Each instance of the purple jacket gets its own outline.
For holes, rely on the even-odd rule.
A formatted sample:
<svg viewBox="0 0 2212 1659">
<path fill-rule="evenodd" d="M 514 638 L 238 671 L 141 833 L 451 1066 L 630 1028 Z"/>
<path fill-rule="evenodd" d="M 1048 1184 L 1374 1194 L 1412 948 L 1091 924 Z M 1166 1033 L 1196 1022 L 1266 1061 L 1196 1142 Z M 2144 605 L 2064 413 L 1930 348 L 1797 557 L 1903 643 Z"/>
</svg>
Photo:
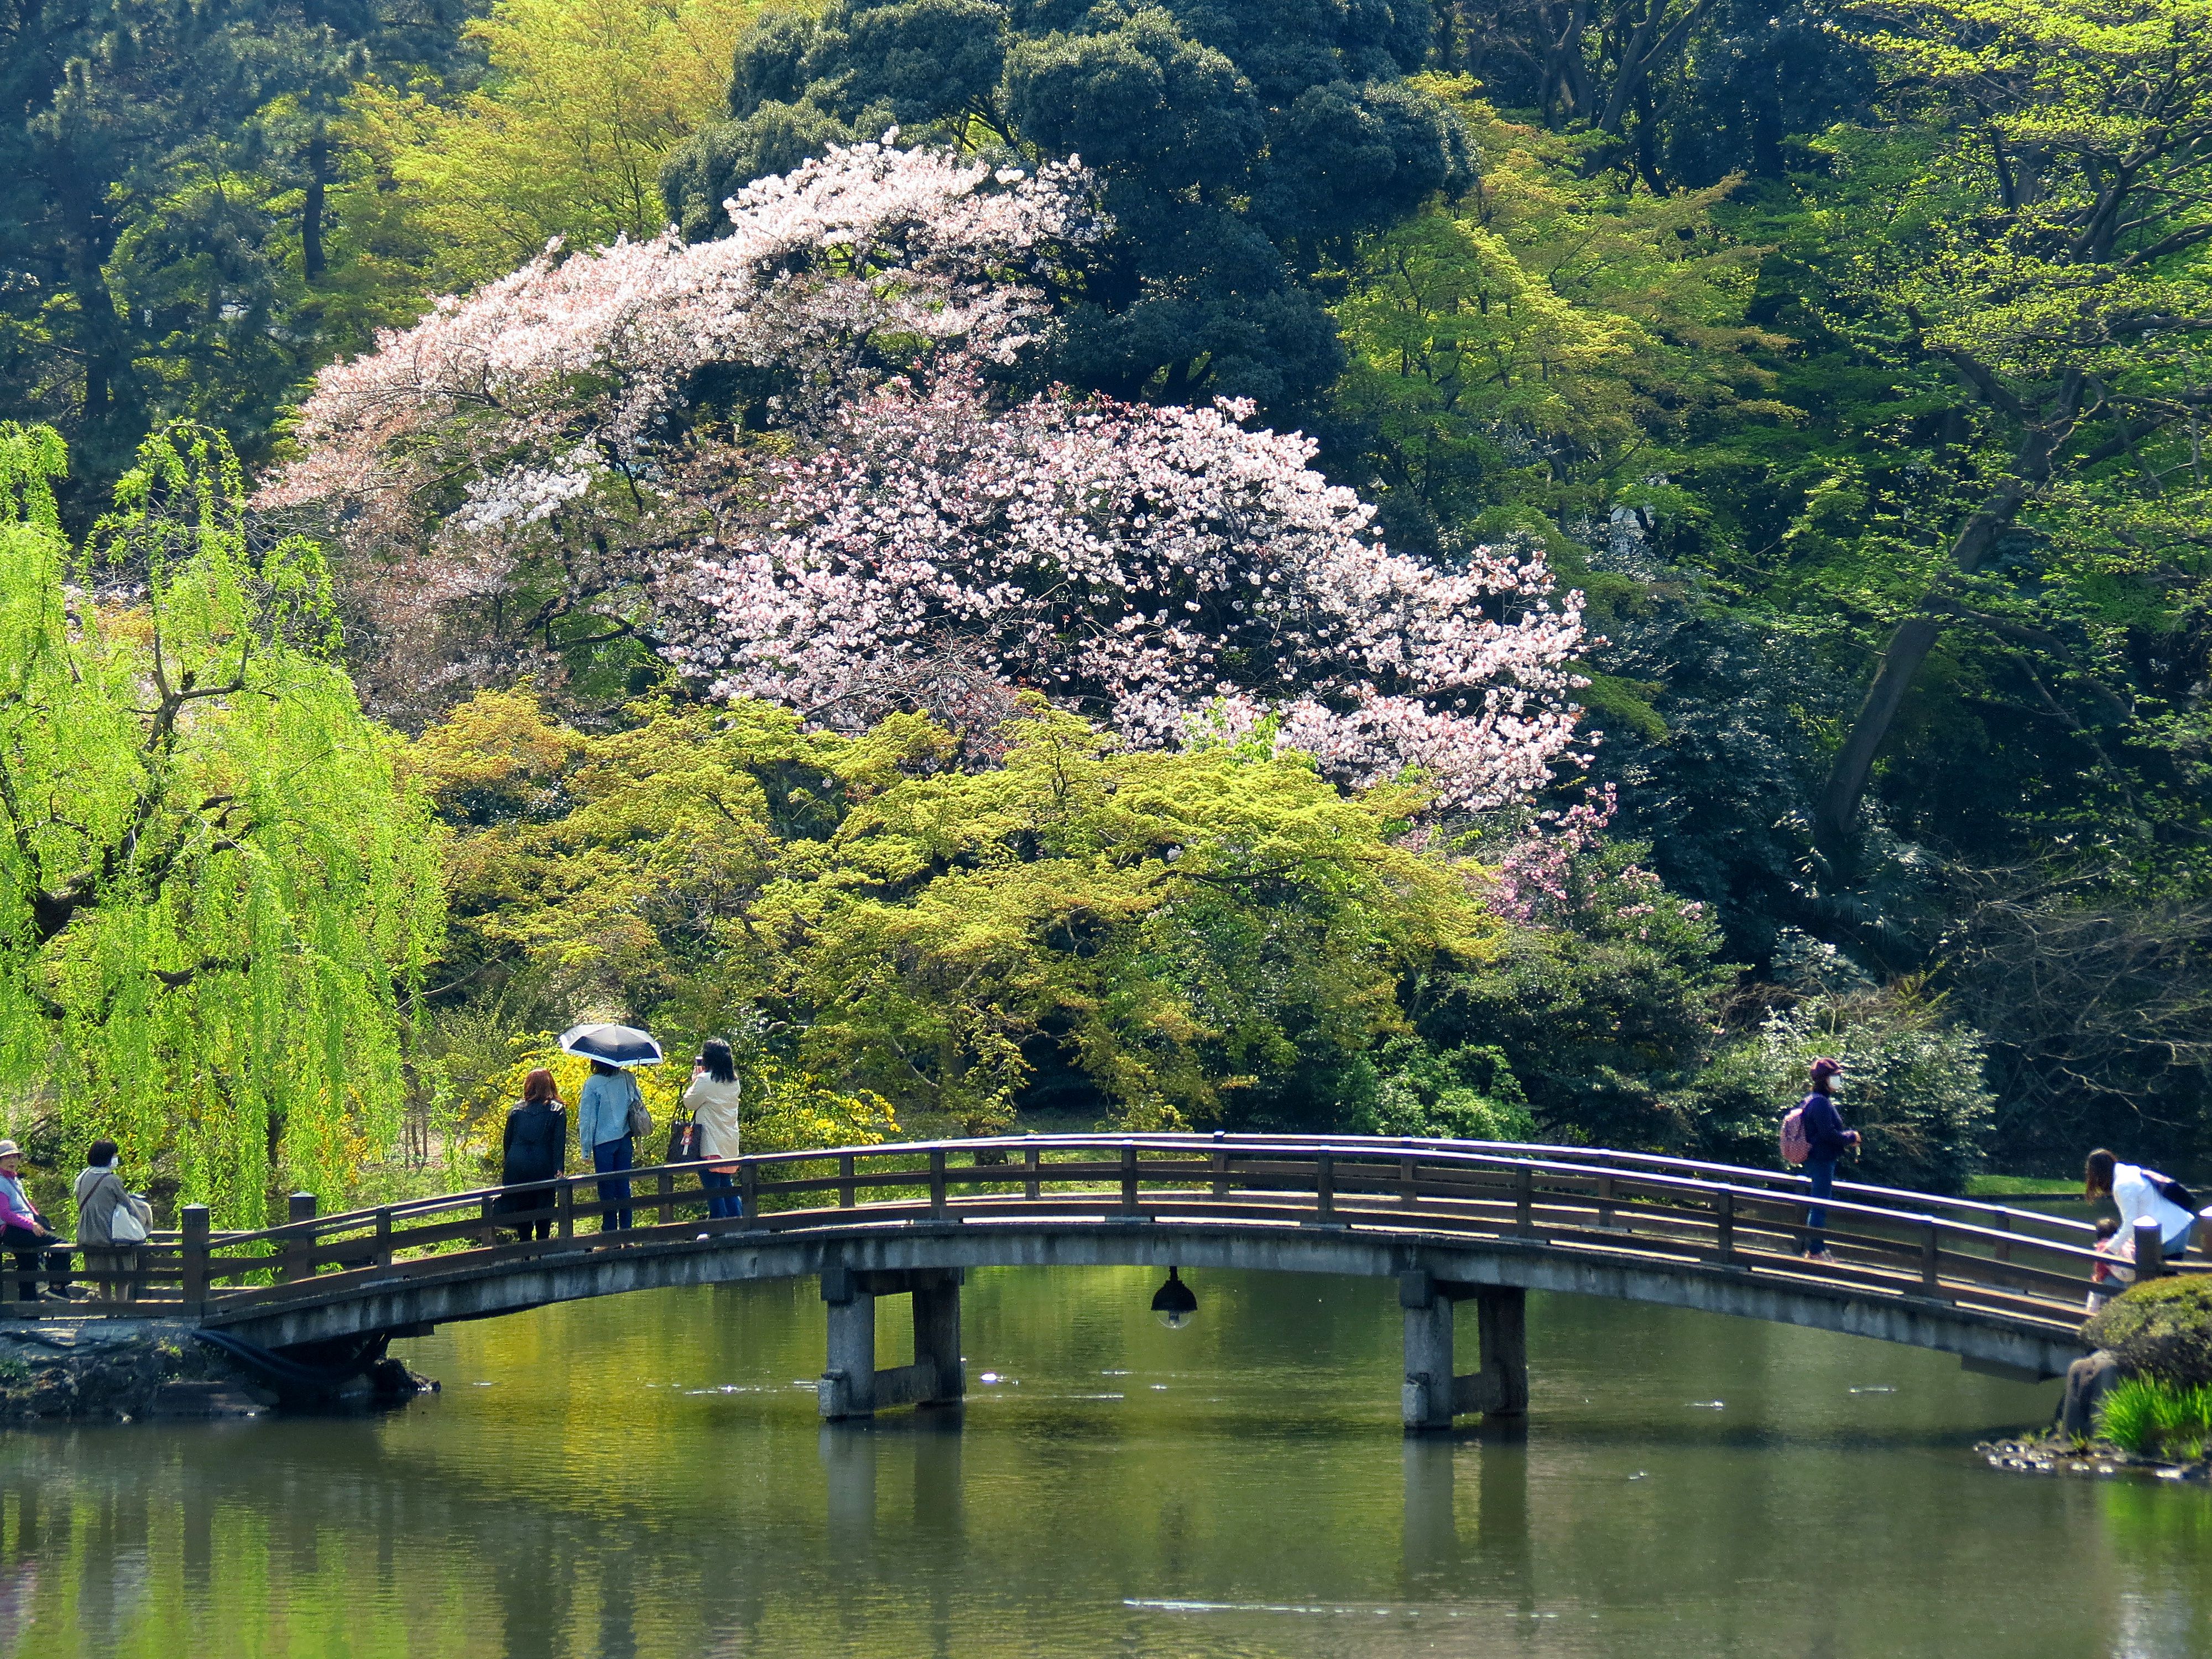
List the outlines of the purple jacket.
<svg viewBox="0 0 2212 1659">
<path fill-rule="evenodd" d="M 43 1227 L 16 1178 L 0 1174 L 0 1224 L 31 1231 L 42 1231 Z"/>
</svg>

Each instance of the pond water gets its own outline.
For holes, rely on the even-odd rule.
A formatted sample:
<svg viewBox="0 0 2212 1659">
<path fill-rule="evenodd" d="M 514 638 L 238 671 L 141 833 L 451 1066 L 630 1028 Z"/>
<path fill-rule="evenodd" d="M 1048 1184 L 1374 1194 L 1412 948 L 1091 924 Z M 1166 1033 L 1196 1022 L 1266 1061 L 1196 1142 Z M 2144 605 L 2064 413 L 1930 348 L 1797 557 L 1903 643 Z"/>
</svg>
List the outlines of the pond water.
<svg viewBox="0 0 2212 1659">
<path fill-rule="evenodd" d="M 2104 1656 L 2163 1659 L 2212 1654 L 2212 1496 L 2201 1489 L 2002 1475 L 1972 1454 L 1976 1438 L 2048 1419 L 2057 1391 L 1967 1375 L 1946 1356 L 1722 1317 L 1558 1297 L 1529 1298 L 1533 1407 L 1525 1431 L 1407 1441 L 1397 1425 L 1401 1323 L 1392 1283 L 1246 1274 L 1198 1274 L 1199 1322 L 1169 1333 L 1146 1311 L 1156 1273 L 1006 1271 L 972 1273 L 963 1307 L 971 1399 L 959 1413 L 888 1413 L 872 1427 L 820 1426 L 810 1380 L 822 1367 L 823 1313 L 812 1283 L 634 1294 L 462 1327 L 400 1346 L 444 1391 L 386 1416 L 14 1433 L 0 1437 L 0 1653 L 414 1659 L 735 1656 Z M 879 1364 L 908 1358 L 903 1302 L 880 1302 Z"/>
</svg>

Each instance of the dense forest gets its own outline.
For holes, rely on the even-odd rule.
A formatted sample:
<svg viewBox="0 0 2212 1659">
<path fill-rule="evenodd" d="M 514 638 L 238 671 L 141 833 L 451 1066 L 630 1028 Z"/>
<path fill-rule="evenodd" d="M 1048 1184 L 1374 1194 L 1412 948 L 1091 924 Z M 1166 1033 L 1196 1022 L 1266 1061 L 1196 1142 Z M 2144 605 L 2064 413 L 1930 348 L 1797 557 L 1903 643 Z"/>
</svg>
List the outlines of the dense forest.
<svg viewBox="0 0 2212 1659">
<path fill-rule="evenodd" d="M 231 1198 L 410 1139 L 456 1148 L 550 1030 L 586 1009 L 739 1042 L 761 1109 L 829 1133 L 1095 1121 L 1543 1137 L 1763 1160 L 1808 1056 L 1840 1054 L 1879 1176 L 1956 1188 L 1975 1170 L 2063 1170 L 2101 1141 L 2186 1171 L 2212 1155 L 2212 572 L 2203 439 L 2212 370 L 2212 12 L 2209 0 L 7 0 L 0 190 L 0 446 L 9 499 L 0 1001 L 15 1126 L 46 1133 L 127 1117 L 180 1186 Z"/>
</svg>

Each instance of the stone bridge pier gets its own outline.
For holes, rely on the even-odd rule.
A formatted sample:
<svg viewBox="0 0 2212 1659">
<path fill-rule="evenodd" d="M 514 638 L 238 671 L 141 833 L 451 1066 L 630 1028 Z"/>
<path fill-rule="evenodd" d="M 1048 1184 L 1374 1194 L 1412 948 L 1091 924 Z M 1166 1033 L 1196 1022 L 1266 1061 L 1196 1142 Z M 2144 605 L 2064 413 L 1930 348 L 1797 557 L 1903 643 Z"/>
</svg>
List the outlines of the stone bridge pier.
<svg viewBox="0 0 2212 1659">
<path fill-rule="evenodd" d="M 960 1333 L 960 1290 L 964 1276 L 963 1268 L 864 1270 L 834 1266 L 821 1273 L 821 1294 L 828 1310 L 827 1363 L 819 1384 L 819 1415 L 828 1421 L 870 1417 L 878 1410 L 905 1404 L 932 1405 L 958 1404 L 965 1395 Z M 908 1295 L 912 1306 L 915 1361 L 907 1366 L 878 1370 L 875 1361 L 875 1303 L 878 1296 Z"/>
<path fill-rule="evenodd" d="M 1401 1395 L 1402 1422 L 1407 1432 L 1449 1429 L 1456 1415 L 1480 1413 L 1497 1419 L 1524 1416 L 1529 1400 L 1525 1340 L 1525 1290 L 1518 1287 L 1469 1284 L 1436 1279 L 1427 1269 L 1415 1268 L 1399 1275 L 1400 1302 L 1404 1313 L 1405 1378 Z M 1460 1300 L 1474 1300 L 1478 1315 L 1479 1369 L 1457 1374 L 1455 1362 L 1455 1309 Z"/>
</svg>

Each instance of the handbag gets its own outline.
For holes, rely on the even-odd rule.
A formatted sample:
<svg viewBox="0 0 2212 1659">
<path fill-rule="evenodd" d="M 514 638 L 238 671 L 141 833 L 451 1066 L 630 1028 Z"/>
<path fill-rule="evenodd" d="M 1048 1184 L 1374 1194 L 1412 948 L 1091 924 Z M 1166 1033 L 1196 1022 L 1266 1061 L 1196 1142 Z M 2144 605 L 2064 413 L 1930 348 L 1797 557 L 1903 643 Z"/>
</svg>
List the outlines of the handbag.
<svg viewBox="0 0 2212 1659">
<path fill-rule="evenodd" d="M 653 1132 L 653 1121 L 635 1079 L 631 1079 L 631 1091 L 628 1109 L 627 1126 L 629 1134 L 640 1141 L 648 1139 Z"/>
<path fill-rule="evenodd" d="M 143 1199 L 125 1190 L 110 1215 L 110 1243 L 119 1245 L 143 1243 L 147 1239 L 152 1209 Z"/>
<path fill-rule="evenodd" d="M 672 1122 L 666 1155 L 665 1162 L 671 1164 L 690 1162 L 696 1158 L 696 1126 L 691 1120 L 679 1117 Z"/>
</svg>

